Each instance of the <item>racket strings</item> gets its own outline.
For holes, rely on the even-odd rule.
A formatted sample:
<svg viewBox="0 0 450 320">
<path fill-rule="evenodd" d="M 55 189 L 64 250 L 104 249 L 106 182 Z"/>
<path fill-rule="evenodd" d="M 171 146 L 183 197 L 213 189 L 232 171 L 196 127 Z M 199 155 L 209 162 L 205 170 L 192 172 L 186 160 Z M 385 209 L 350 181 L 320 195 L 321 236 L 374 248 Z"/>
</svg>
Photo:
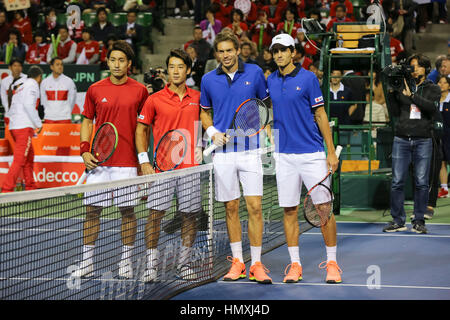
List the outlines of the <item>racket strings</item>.
<svg viewBox="0 0 450 320">
<path fill-rule="evenodd" d="M 183 136 L 176 132 L 172 132 L 172 133 L 165 136 L 161 142 L 156 153 L 156 160 L 158 167 L 162 170 L 169 170 L 180 164 L 184 157 L 186 149 L 186 142 Z"/>
<path fill-rule="evenodd" d="M 304 208 L 305 218 L 313 225 L 317 227 L 324 226 L 327 222 L 331 214 L 333 207 L 333 198 L 331 192 L 326 188 L 320 185 L 313 190 L 310 190 L 314 192 L 309 192 L 305 198 L 304 204 Z"/>
<path fill-rule="evenodd" d="M 100 161 L 104 161 L 113 151 L 115 147 L 116 141 L 116 134 L 114 129 L 110 126 L 104 126 L 100 132 L 98 132 L 92 147 L 93 155 Z"/>
<path fill-rule="evenodd" d="M 261 105 L 256 100 L 250 100 L 243 104 L 240 108 L 236 115 L 234 122 L 234 129 L 238 131 L 242 131 L 241 134 L 247 136 L 256 135 L 265 125 L 267 120 L 267 116 L 268 112 L 266 107 Z"/>
</svg>

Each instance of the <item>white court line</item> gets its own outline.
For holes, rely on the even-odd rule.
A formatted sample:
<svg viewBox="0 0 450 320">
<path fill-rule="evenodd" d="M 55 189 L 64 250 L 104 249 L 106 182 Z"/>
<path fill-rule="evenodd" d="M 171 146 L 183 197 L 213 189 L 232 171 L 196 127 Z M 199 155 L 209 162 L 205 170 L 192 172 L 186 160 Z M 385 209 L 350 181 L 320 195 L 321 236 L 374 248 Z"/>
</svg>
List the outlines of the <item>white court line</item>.
<svg viewBox="0 0 450 320">
<path fill-rule="evenodd" d="M 276 282 L 272 282 L 273 285 L 279 285 L 288 286 L 292 285 L 301 286 L 317 286 L 340 287 L 366 287 L 368 288 L 367 284 L 346 284 L 342 283 L 338 284 L 316 283 L 290 283 Z M 444 287 L 422 286 L 417 286 L 395 285 L 380 285 L 380 288 L 387 288 L 410 289 L 421 289 L 444 290 L 450 290 L 450 287 Z M 254 282 L 239 282 L 221 281 L 217 281 L 220 283 L 225 283 L 228 285 L 232 284 L 237 285 L 244 284 L 255 285 L 259 285 Z"/>
</svg>

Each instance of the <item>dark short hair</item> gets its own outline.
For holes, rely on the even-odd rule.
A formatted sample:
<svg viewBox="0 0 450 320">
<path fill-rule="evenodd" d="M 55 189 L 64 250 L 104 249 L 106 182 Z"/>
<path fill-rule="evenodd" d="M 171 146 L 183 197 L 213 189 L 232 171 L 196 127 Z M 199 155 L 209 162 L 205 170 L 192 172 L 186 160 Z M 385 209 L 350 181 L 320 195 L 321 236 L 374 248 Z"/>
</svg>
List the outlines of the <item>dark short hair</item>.
<svg viewBox="0 0 450 320">
<path fill-rule="evenodd" d="M 170 58 L 175 57 L 180 59 L 184 62 L 187 67 L 188 68 L 192 68 L 192 61 L 190 57 L 184 50 L 180 49 L 172 49 L 166 59 L 166 65 L 168 68 Z M 196 50 L 195 46 L 189 46 Z"/>
<path fill-rule="evenodd" d="M 422 54 L 418 53 L 411 56 L 407 59 L 407 64 L 410 65 L 412 60 L 416 59 L 418 63 L 419 66 L 425 68 L 425 73 L 428 74 L 431 70 L 431 60 L 426 56 Z"/>
<path fill-rule="evenodd" d="M 237 13 L 240 17 L 241 22 L 243 22 L 244 18 L 244 14 L 243 14 L 242 10 L 234 8 L 230 13 L 230 17 L 232 20 L 234 13 Z"/>
<path fill-rule="evenodd" d="M 340 3 L 337 5 L 336 4 L 335 10 L 337 11 L 338 8 L 342 8 L 345 13 L 347 10 L 346 6 L 344 4 Z"/>
<path fill-rule="evenodd" d="M 448 76 L 443 75 L 439 75 L 437 78 L 437 82 L 436 83 L 440 81 L 442 78 L 445 78 L 448 84 L 450 85 L 450 77 Z"/>
<path fill-rule="evenodd" d="M 103 7 L 99 7 L 96 12 L 96 17 L 98 17 L 100 12 L 104 12 L 107 16 L 107 10 Z"/>
<path fill-rule="evenodd" d="M 64 25 L 60 25 L 58 28 L 58 33 L 61 29 L 65 29 L 68 33 L 69 32 L 68 27 Z"/>
<path fill-rule="evenodd" d="M 128 60 L 134 60 L 135 55 L 133 50 L 129 43 L 124 40 L 118 40 L 114 42 L 114 43 L 111 50 L 108 50 L 107 55 L 108 60 L 112 51 L 120 51 L 124 53 L 127 57 Z"/>
<path fill-rule="evenodd" d="M 38 66 L 34 65 L 28 69 L 28 73 L 27 74 L 28 78 L 32 78 L 35 79 L 39 76 L 43 74 L 43 70 Z"/>
<path fill-rule="evenodd" d="M 18 63 L 22 65 L 23 67 L 23 60 L 17 57 L 12 57 L 9 63 L 9 66 L 11 66 L 15 63 Z"/>
<path fill-rule="evenodd" d="M 252 47 L 251 43 L 247 41 L 243 41 L 240 46 L 241 48 L 241 49 L 245 46 L 249 46 L 251 50 L 252 48 Z"/>
<path fill-rule="evenodd" d="M 227 29 L 225 29 L 220 32 L 220 33 L 216 35 L 214 42 L 214 48 L 217 52 L 217 47 L 220 42 L 231 41 L 233 44 L 235 49 L 238 50 L 240 46 L 239 43 L 239 41 L 235 34 L 231 31 L 227 31 Z"/>
<path fill-rule="evenodd" d="M 57 60 L 61 60 L 62 62 L 63 59 L 57 56 L 58 57 L 54 57 L 51 59 L 49 64 L 51 65 L 55 65 L 54 64 Z"/>
</svg>

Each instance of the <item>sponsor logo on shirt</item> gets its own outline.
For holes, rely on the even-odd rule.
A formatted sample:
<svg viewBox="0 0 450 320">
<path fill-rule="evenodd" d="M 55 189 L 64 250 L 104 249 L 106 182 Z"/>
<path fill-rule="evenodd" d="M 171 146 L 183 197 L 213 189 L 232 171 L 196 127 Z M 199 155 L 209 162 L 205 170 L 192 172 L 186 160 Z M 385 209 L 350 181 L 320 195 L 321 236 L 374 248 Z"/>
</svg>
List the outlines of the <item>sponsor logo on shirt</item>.
<svg viewBox="0 0 450 320">
<path fill-rule="evenodd" d="M 105 99 L 104 97 L 101 101 L 101 102 L 106 103 L 107 101 L 106 97 Z"/>
<path fill-rule="evenodd" d="M 48 146 L 46 145 L 41 149 L 51 151 L 55 151 L 59 148 L 56 146 Z"/>
<path fill-rule="evenodd" d="M 199 103 L 191 102 L 190 101 L 189 105 L 199 105 Z"/>
<path fill-rule="evenodd" d="M 43 135 L 46 136 L 59 136 L 60 134 L 60 132 L 54 132 L 48 131 L 44 131 Z"/>
<path fill-rule="evenodd" d="M 71 131 L 70 134 L 70 136 L 80 136 L 80 132 L 75 131 Z"/>
<path fill-rule="evenodd" d="M 301 89 L 298 85 L 296 88 L 297 91 L 300 91 Z"/>
<path fill-rule="evenodd" d="M 245 80 L 245 85 L 250 85 L 251 83 L 252 82 L 246 81 Z"/>
<path fill-rule="evenodd" d="M 144 120 L 145 116 L 144 115 L 140 115 L 139 114 L 138 119 L 143 120 Z"/>
<path fill-rule="evenodd" d="M 323 97 L 321 96 L 317 98 L 315 98 L 315 102 L 317 103 L 323 101 Z"/>
</svg>

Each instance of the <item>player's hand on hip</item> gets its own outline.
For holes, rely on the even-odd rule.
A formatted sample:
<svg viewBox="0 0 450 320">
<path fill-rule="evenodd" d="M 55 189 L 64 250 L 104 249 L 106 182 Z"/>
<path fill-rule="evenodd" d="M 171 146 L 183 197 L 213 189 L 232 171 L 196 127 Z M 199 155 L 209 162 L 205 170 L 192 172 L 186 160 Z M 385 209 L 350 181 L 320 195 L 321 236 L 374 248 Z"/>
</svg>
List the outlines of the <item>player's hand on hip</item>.
<svg viewBox="0 0 450 320">
<path fill-rule="evenodd" d="M 155 172 L 150 164 L 150 163 L 146 162 L 148 163 L 145 163 L 141 164 L 141 170 L 143 175 L 145 175 L 154 174 Z"/>
<path fill-rule="evenodd" d="M 222 146 L 228 142 L 230 138 L 226 133 L 222 133 L 221 132 L 214 134 L 214 136 L 212 138 L 214 144 L 218 146 Z"/>
<path fill-rule="evenodd" d="M 333 173 L 338 169 L 339 161 L 335 153 L 329 153 L 327 157 L 327 163 L 328 167 L 332 172 Z"/>
<path fill-rule="evenodd" d="M 98 166 L 97 164 L 98 160 L 89 152 L 84 152 L 82 156 L 83 160 L 85 165 L 88 170 L 92 170 L 96 168 Z"/>
</svg>

